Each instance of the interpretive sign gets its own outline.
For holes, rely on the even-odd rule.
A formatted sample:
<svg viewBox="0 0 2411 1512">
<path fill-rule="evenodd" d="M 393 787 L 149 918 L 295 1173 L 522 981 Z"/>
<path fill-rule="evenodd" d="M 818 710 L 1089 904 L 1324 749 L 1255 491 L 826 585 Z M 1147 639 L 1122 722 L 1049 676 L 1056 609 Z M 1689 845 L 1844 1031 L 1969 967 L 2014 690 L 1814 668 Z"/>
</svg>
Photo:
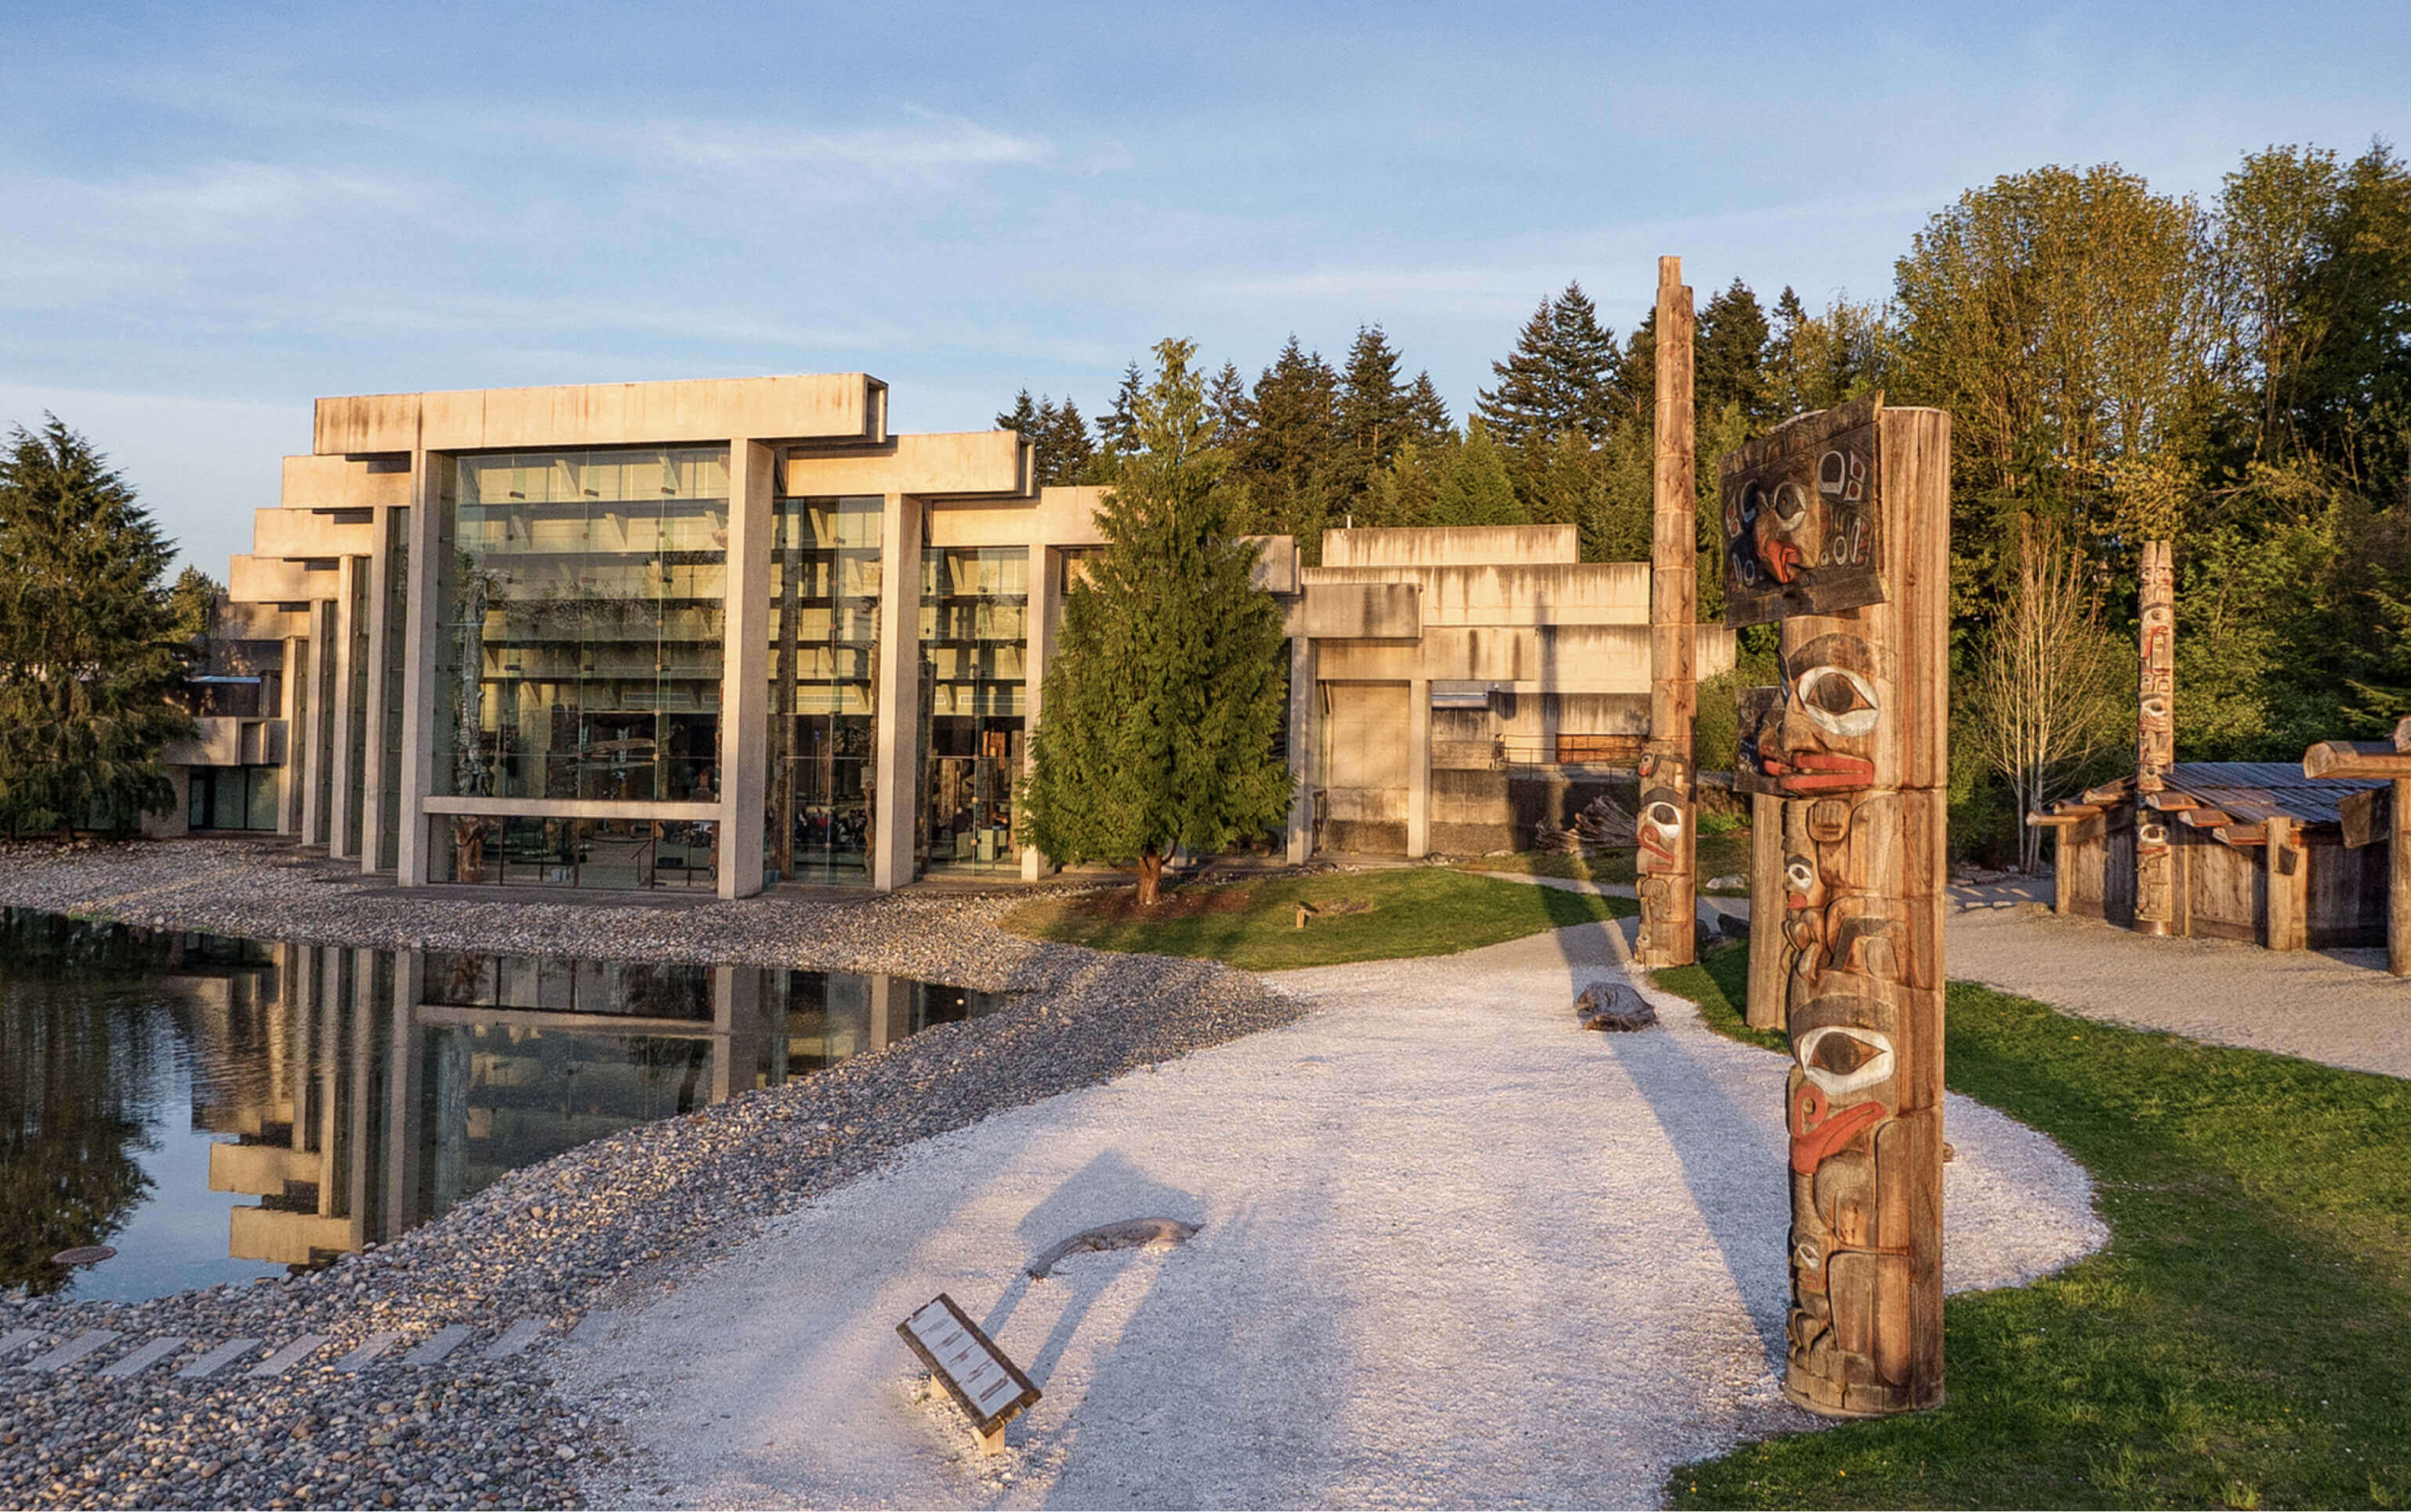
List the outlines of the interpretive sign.
<svg viewBox="0 0 2411 1512">
<path fill-rule="evenodd" d="M 942 1293 L 898 1326 L 897 1331 L 974 1423 L 985 1452 L 993 1453 L 1001 1447 L 1001 1431 L 1007 1419 L 1043 1396 L 1038 1387 L 946 1294 Z"/>
<path fill-rule="evenodd" d="M 1729 627 L 1754 624 L 1799 614 L 1831 614 L 1880 602 L 1887 598 L 1878 431 L 1882 401 L 1880 394 L 1796 419 L 1745 448 L 1746 464 L 1735 467 L 1730 459 L 1720 480 Z"/>
</svg>

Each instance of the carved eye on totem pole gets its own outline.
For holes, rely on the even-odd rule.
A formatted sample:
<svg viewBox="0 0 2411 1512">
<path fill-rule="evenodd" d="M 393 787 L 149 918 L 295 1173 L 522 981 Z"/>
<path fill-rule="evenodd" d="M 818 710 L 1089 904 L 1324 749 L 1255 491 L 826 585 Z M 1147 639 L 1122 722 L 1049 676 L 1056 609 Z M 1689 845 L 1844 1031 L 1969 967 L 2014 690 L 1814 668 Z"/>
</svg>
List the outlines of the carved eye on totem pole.
<svg viewBox="0 0 2411 1512">
<path fill-rule="evenodd" d="M 1896 1105 L 1898 1010 L 1884 983 L 1836 972 L 1828 976 L 1828 990 L 1794 1008 L 1793 1049 L 1797 1070 L 1791 1089 L 1790 1126 L 1792 1169 L 1800 1175 L 1812 1175 L 1845 1148 L 1872 1150 L 1872 1140 L 1860 1138 L 1892 1114 Z M 1855 1227 L 1837 1211 L 1821 1212 L 1830 1228 L 1844 1232 Z"/>
<path fill-rule="evenodd" d="M 2136 826 L 2136 840 L 2139 853 L 2146 857 L 2169 853 L 2170 847 L 2170 833 L 2167 823 L 2155 811 L 2141 810 L 2138 815 Z"/>
<path fill-rule="evenodd" d="M 1639 766 L 1640 812 L 1636 819 L 1636 870 L 1645 873 L 1678 871 L 1685 825 L 1683 801 L 1688 765 L 1686 758 L 1674 752 L 1645 750 Z"/>
</svg>

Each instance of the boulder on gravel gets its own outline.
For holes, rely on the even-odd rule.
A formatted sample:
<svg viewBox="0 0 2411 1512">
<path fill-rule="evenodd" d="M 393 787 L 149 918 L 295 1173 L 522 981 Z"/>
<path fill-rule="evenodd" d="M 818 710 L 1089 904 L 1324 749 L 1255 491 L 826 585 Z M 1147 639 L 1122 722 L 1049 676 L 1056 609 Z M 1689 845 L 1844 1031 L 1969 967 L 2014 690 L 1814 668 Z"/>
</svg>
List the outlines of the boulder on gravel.
<svg viewBox="0 0 2411 1512">
<path fill-rule="evenodd" d="M 1656 1024 L 1658 1020 L 1655 1010 L 1631 986 L 1597 981 L 1585 989 L 1574 1004 L 1579 1028 L 1618 1033 L 1635 1031 Z"/>
</svg>

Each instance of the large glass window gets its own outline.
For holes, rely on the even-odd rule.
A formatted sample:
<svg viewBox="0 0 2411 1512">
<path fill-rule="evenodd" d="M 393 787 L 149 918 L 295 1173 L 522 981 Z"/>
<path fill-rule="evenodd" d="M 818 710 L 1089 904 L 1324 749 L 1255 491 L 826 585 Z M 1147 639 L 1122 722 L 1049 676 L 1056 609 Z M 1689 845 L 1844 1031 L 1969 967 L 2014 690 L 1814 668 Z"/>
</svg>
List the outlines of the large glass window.
<svg viewBox="0 0 2411 1512">
<path fill-rule="evenodd" d="M 875 721 L 884 499 L 874 496 L 777 499 L 773 550 L 765 853 L 766 881 L 796 880 L 826 885 L 865 885 L 874 822 Z"/>
<path fill-rule="evenodd" d="M 1024 753 L 1029 553 L 1026 548 L 931 548 L 923 552 L 919 613 L 923 735 L 922 812 L 915 845 L 924 870 L 1000 871 L 1019 866 L 1014 799 Z"/>
<path fill-rule="evenodd" d="M 445 721 L 433 790 L 442 795 L 684 802 L 717 802 L 721 781 L 720 700 L 728 495 L 726 449 L 643 448 L 461 457 L 450 498 L 439 716 Z"/>
</svg>

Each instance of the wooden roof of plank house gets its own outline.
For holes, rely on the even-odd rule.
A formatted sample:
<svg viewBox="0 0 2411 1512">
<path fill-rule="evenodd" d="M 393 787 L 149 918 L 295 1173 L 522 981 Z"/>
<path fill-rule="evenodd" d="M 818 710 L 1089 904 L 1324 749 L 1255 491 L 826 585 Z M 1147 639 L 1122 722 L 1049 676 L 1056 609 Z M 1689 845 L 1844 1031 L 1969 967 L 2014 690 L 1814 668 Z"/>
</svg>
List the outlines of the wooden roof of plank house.
<svg viewBox="0 0 2411 1512">
<path fill-rule="evenodd" d="M 2285 817 L 2304 830 L 2343 829 L 2342 806 L 2352 793 L 2387 786 L 2383 780 L 2310 779 L 2297 762 L 2179 762 L 2170 769 L 2163 790 L 2143 796 L 2145 804 L 2192 829 L 2204 830 L 2231 846 L 2265 844 L 2265 820 Z M 2048 813 L 2029 815 L 2038 826 L 2072 824 L 2128 803 L 2135 799 L 2135 779 L 2128 775 L 2085 792 L 2081 798 L 2055 802 Z"/>
</svg>

